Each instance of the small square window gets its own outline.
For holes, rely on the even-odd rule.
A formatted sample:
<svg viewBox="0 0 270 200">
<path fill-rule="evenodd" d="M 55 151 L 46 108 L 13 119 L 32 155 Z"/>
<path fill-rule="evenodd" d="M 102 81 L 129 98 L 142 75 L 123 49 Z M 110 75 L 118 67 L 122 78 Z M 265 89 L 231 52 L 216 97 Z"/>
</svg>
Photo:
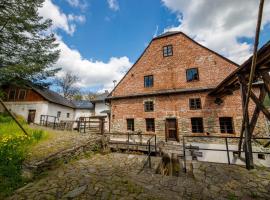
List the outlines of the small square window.
<svg viewBox="0 0 270 200">
<path fill-rule="evenodd" d="M 164 46 L 163 49 L 163 56 L 166 57 L 174 55 L 173 54 L 173 49 L 172 45 L 166 45 L 168 46 Z"/>
<path fill-rule="evenodd" d="M 258 155 L 258 159 L 265 160 L 266 158 L 265 159 L 265 154 L 259 153 Z"/>
<path fill-rule="evenodd" d="M 220 129 L 221 133 L 230 133 L 230 134 L 234 133 L 233 125 L 233 121 L 232 117 L 220 117 L 219 119 L 220 125 Z"/>
<path fill-rule="evenodd" d="M 15 100 L 16 94 L 16 90 L 14 89 L 13 89 L 9 90 L 9 92 L 8 99 L 11 100 Z"/>
<path fill-rule="evenodd" d="M 192 133 L 203 133 L 204 131 L 203 122 L 203 118 L 193 117 L 195 118 L 191 118 Z"/>
<path fill-rule="evenodd" d="M 190 68 L 192 69 L 187 69 L 186 72 L 186 78 L 188 82 L 199 80 L 199 77 L 198 68 Z"/>
<path fill-rule="evenodd" d="M 19 99 L 20 100 L 24 100 L 26 96 L 26 90 L 19 90 L 18 100 Z"/>
<path fill-rule="evenodd" d="M 70 118 L 70 113 L 67 113 L 67 118 Z"/>
<path fill-rule="evenodd" d="M 57 113 L 57 117 L 60 118 L 61 116 L 61 111 L 58 111 Z"/>
<path fill-rule="evenodd" d="M 145 101 L 144 104 L 144 108 L 145 112 L 150 112 L 154 111 L 154 105 L 153 101 Z"/>
<path fill-rule="evenodd" d="M 153 75 L 147 75 L 149 76 L 144 76 L 144 86 L 145 88 L 152 87 L 153 87 L 153 83 L 154 79 L 153 81 Z"/>
<path fill-rule="evenodd" d="M 189 105 L 191 110 L 194 110 L 201 109 L 201 99 L 199 98 L 192 98 L 194 99 L 189 99 Z"/>
<path fill-rule="evenodd" d="M 134 119 L 127 119 L 127 130 L 130 131 L 134 131 Z"/>
<path fill-rule="evenodd" d="M 152 118 L 147 118 L 146 121 L 146 131 L 149 132 L 155 132 L 155 120 Z"/>
</svg>

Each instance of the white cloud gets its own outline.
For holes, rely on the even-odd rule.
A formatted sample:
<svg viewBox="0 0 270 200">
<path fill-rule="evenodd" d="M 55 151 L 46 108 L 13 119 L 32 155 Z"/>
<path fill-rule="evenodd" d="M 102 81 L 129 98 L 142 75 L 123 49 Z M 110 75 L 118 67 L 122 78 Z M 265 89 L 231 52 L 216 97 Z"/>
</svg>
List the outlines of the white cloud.
<svg viewBox="0 0 270 200">
<path fill-rule="evenodd" d="M 252 49 L 252 45 L 245 42 L 241 44 L 238 40 L 239 38 L 244 37 L 250 38 L 254 36 L 256 25 L 259 1 L 257 0 L 212 0 L 161 0 L 164 4 L 167 7 L 178 15 L 179 22 L 179 26 L 166 28 L 166 30 L 180 30 L 186 33 L 202 44 L 220 53 L 238 63 L 242 63 L 250 54 Z M 270 1 L 265 1 L 263 21 L 262 28 L 268 23 L 270 22 Z"/>
<path fill-rule="evenodd" d="M 53 4 L 51 0 L 45 0 L 44 4 L 42 5 L 44 6 L 39 9 L 39 15 L 45 18 L 46 19 L 51 19 L 53 22 L 53 27 L 52 27 L 55 31 L 56 29 L 60 29 L 64 30 L 67 33 L 71 35 L 75 32 L 76 26 L 77 25 L 73 22 L 83 22 L 85 21 L 85 17 L 81 15 L 77 16 L 72 14 L 66 15 L 68 14 L 63 13 L 57 5 Z"/>
<path fill-rule="evenodd" d="M 116 11 L 120 9 L 119 4 L 117 0 L 107 0 L 110 10 L 111 9 L 114 11 Z"/>
<path fill-rule="evenodd" d="M 66 0 L 70 6 L 75 7 L 77 7 L 83 10 L 85 10 L 88 6 L 87 2 L 84 0 Z"/>
<path fill-rule="evenodd" d="M 84 23 L 86 20 L 85 16 L 81 15 L 79 15 L 69 14 L 68 16 L 68 20 L 71 21 L 79 22 L 80 23 Z"/>
<path fill-rule="evenodd" d="M 121 58 L 111 57 L 108 62 L 99 61 L 86 59 L 82 57 L 79 51 L 75 49 L 72 49 L 69 47 L 58 37 L 57 42 L 59 43 L 59 47 L 61 51 L 59 59 L 55 65 L 57 67 L 61 67 L 62 69 L 58 76 L 60 76 L 64 72 L 70 72 L 77 75 L 80 79 L 77 85 L 81 87 L 81 88 L 100 87 L 111 90 L 113 87 L 113 80 L 119 81 L 130 67 L 132 64 L 127 57 L 119 57 Z"/>
</svg>

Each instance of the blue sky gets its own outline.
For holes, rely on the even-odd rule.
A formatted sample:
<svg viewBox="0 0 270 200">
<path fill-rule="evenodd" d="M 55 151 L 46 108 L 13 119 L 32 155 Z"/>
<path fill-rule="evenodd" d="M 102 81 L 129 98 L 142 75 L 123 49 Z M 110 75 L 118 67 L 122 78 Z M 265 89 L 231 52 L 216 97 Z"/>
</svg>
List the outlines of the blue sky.
<svg viewBox="0 0 270 200">
<path fill-rule="evenodd" d="M 158 0 L 149 0 L 145 1 L 141 0 L 125 0 L 119 1 L 119 6 L 121 6 L 117 12 L 109 8 L 106 0 L 93 0 L 91 1 L 86 1 L 90 3 L 83 13 L 87 20 L 83 25 L 79 25 L 72 37 L 62 31 L 61 33 L 65 42 L 70 46 L 79 49 L 82 55 L 87 58 L 93 58 L 99 60 L 108 61 L 113 56 L 119 57 L 124 56 L 128 56 L 132 62 L 135 62 L 139 55 L 152 38 L 156 31 L 161 32 L 167 27 L 171 26 L 175 26 L 179 23 L 175 13 L 173 13 Z M 63 1 L 59 1 L 59 5 L 64 12 L 75 12 L 78 10 L 69 6 L 68 2 L 61 0 Z"/>
<path fill-rule="evenodd" d="M 119 81 L 140 55 L 144 49 L 154 36 L 170 30 L 181 30 L 200 43 L 210 48 L 240 64 L 249 57 L 252 51 L 252 47 L 257 15 L 258 1 L 254 0 L 240 0 L 236 1 L 232 0 L 169 0 L 45 0 L 44 6 L 40 10 L 40 15 L 53 20 L 53 30 L 57 36 L 61 52 L 60 59 L 55 65 L 63 69 L 57 76 L 63 76 L 65 72 L 70 72 L 76 74 L 81 80 L 76 84 L 85 91 L 100 91 L 113 88 L 113 80 Z M 260 46 L 270 39 L 270 11 L 270 4 L 268 0 L 265 5 L 265 9 L 260 42 Z"/>
</svg>

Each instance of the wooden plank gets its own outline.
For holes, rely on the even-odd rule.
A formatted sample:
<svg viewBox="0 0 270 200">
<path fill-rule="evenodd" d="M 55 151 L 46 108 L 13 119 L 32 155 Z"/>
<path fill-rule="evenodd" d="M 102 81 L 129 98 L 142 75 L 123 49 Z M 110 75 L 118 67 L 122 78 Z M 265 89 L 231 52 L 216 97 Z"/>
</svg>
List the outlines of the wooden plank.
<svg viewBox="0 0 270 200">
<path fill-rule="evenodd" d="M 251 98 L 254 102 L 267 118 L 269 121 L 270 119 L 270 113 L 265 107 L 261 101 L 260 103 L 260 101 L 252 91 L 251 93 Z"/>
</svg>

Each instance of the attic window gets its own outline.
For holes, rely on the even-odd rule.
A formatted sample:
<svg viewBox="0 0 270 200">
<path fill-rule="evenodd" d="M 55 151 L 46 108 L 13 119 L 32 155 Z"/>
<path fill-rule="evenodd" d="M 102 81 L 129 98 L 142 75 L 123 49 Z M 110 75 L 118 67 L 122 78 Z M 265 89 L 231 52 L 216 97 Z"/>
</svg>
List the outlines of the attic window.
<svg viewBox="0 0 270 200">
<path fill-rule="evenodd" d="M 146 88 L 153 87 L 153 83 L 154 79 L 153 81 L 153 75 L 147 75 L 149 76 L 144 76 L 144 87 Z"/>
<path fill-rule="evenodd" d="M 186 72 L 186 76 L 187 82 L 195 81 L 199 80 L 199 77 L 198 68 L 189 68 L 191 69 L 187 69 Z"/>
<path fill-rule="evenodd" d="M 164 46 L 163 49 L 163 56 L 166 57 L 174 55 L 173 54 L 173 49 L 172 45 L 166 45 L 168 46 Z"/>
<path fill-rule="evenodd" d="M 19 89 L 18 99 L 20 100 L 24 100 L 26 96 L 26 90 L 22 89 L 20 91 Z"/>
<path fill-rule="evenodd" d="M 15 100 L 16 94 L 16 90 L 14 89 L 10 89 L 9 92 L 8 99 L 11 100 Z"/>
</svg>

